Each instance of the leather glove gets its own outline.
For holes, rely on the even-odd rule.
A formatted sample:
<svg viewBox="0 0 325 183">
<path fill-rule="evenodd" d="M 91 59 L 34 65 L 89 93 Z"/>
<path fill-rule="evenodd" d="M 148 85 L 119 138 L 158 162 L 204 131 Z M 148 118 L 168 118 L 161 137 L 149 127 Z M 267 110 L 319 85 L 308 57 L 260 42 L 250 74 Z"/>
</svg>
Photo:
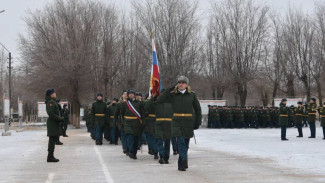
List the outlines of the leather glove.
<svg viewBox="0 0 325 183">
<path fill-rule="evenodd" d="M 174 84 L 173 86 L 166 91 L 170 92 L 173 91 L 175 87 L 176 87 L 178 83 Z"/>
</svg>

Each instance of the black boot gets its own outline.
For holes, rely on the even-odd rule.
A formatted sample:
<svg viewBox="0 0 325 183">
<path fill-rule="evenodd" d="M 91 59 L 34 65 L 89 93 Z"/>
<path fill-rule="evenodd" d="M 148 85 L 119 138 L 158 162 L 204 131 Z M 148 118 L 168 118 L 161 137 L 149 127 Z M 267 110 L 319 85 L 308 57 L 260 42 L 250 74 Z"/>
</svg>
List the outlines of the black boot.
<svg viewBox="0 0 325 183">
<path fill-rule="evenodd" d="M 150 151 L 149 149 L 148 154 L 153 155 L 154 155 L 151 149 Z"/>
<path fill-rule="evenodd" d="M 158 162 L 161 164 L 165 164 L 165 162 L 163 158 L 160 158 Z"/>
<path fill-rule="evenodd" d="M 159 159 L 159 158 L 158 154 L 154 154 L 154 159 Z"/>
<path fill-rule="evenodd" d="M 164 163 L 167 164 L 169 164 L 169 161 L 166 159 L 164 159 Z"/>
<path fill-rule="evenodd" d="M 188 169 L 188 161 L 186 160 L 182 160 L 182 166 L 186 169 Z"/>
<path fill-rule="evenodd" d="M 186 170 L 183 166 L 179 166 L 178 169 L 180 171 L 186 171 Z"/>
<path fill-rule="evenodd" d="M 59 159 L 56 159 L 53 154 L 53 151 L 51 154 L 50 152 L 48 153 L 47 162 L 59 162 Z"/>
<path fill-rule="evenodd" d="M 63 137 L 67 137 L 69 136 L 65 134 L 64 136 L 63 134 Z"/>
<path fill-rule="evenodd" d="M 63 143 L 59 141 L 58 141 L 54 144 L 59 145 L 63 145 Z"/>
<path fill-rule="evenodd" d="M 96 145 L 101 145 L 99 140 L 96 140 Z"/>
<path fill-rule="evenodd" d="M 175 151 L 174 150 L 173 155 L 177 155 L 177 151 Z"/>
</svg>

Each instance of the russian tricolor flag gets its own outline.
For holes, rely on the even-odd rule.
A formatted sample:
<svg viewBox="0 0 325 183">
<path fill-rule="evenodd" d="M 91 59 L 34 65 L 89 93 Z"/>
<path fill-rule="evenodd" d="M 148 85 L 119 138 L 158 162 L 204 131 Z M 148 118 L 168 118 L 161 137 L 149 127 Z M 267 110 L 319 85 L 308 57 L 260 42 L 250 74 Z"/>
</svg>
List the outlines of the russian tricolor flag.
<svg viewBox="0 0 325 183">
<path fill-rule="evenodd" d="M 151 73 L 150 84 L 150 90 L 152 90 L 152 95 L 160 95 L 161 87 L 160 79 L 160 75 L 158 61 L 157 55 L 155 41 L 153 37 L 152 40 L 152 47 L 153 53 L 152 51 L 153 57 L 153 61 Z"/>
</svg>

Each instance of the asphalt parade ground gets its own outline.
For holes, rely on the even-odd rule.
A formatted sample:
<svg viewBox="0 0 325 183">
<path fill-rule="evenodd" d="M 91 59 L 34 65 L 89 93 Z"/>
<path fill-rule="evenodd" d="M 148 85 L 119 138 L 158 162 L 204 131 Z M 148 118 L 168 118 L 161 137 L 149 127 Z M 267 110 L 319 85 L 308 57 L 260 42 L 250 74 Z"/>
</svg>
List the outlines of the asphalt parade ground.
<svg viewBox="0 0 325 183">
<path fill-rule="evenodd" d="M 195 140 L 191 139 L 189 154 L 189 169 L 185 172 L 178 172 L 177 167 L 177 156 L 171 156 L 169 165 L 161 165 L 148 153 L 146 144 L 138 154 L 138 160 L 133 160 L 123 154 L 121 145 L 110 145 L 106 140 L 102 146 L 96 146 L 84 127 L 80 129 L 68 129 L 68 138 L 59 137 L 64 144 L 63 146 L 56 146 L 55 153 L 56 158 L 60 159 L 60 163 L 46 163 L 48 139 L 45 126 L 27 127 L 23 132 L 12 131 L 12 136 L 0 136 L 0 183 L 8 182 L 13 183 L 58 183 L 93 183 L 102 183 L 106 182 L 113 183 L 144 183 L 148 182 L 153 183 L 179 182 L 194 183 L 212 183 L 216 182 L 225 183 L 231 182 L 250 183 L 292 182 L 297 183 L 325 182 L 325 171 L 317 166 L 323 167 L 324 157 L 316 157 L 314 163 L 308 159 L 314 151 L 306 151 L 304 146 L 300 147 L 302 153 L 299 157 L 304 156 L 306 163 L 305 168 L 291 162 L 281 161 L 281 153 L 287 153 L 286 150 L 272 153 L 272 149 L 281 149 L 284 143 L 294 151 L 297 139 L 292 136 L 291 141 L 287 142 L 281 142 L 278 137 L 279 129 L 259 130 L 252 129 L 244 130 L 235 129 L 231 130 L 203 129 L 196 131 L 198 143 L 194 144 Z M 324 142 L 320 137 L 311 143 L 320 144 L 315 147 L 320 154 L 325 154 L 325 151 L 320 151 L 319 147 L 324 150 Z M 255 152 L 262 151 L 257 148 L 252 150 L 254 144 L 274 155 L 269 157 L 266 153 L 250 153 L 245 147 Z M 274 141 L 261 138 L 253 138 L 258 133 L 264 134 L 264 138 L 268 137 Z M 295 134 L 295 129 L 290 129 L 288 133 L 289 140 L 291 134 Z M 293 154 L 292 160 L 302 161 Z M 236 133 L 241 133 L 246 135 L 234 137 Z M 306 136 L 302 143 L 308 143 Z M 231 144 L 226 148 L 221 148 L 226 144 Z M 308 133 L 308 129 L 304 127 L 304 132 Z M 317 158 L 321 163 L 317 164 Z M 265 149 L 261 144 L 265 144 Z"/>
</svg>

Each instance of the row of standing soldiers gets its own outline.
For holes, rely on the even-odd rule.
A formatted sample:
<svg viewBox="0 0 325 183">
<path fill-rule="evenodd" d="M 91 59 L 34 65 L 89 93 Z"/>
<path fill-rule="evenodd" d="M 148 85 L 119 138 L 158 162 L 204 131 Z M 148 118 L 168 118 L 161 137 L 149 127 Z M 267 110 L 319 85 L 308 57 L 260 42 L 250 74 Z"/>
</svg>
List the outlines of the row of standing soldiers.
<svg viewBox="0 0 325 183">
<path fill-rule="evenodd" d="M 118 100 L 115 98 L 109 106 L 103 100 L 103 95 L 99 93 L 95 102 L 86 110 L 85 115 L 86 124 L 90 133 L 92 138 L 96 141 L 96 145 L 103 145 L 103 137 L 110 141 L 110 144 L 117 144 L 118 138 L 120 137 L 124 154 L 133 159 L 137 159 L 137 151 L 140 150 L 142 143 L 145 141 L 144 134 L 148 143 L 148 153 L 154 155 L 154 159 L 159 159 L 159 164 L 169 164 L 170 144 L 171 140 L 173 144 L 174 155 L 179 154 L 178 163 L 178 171 L 185 171 L 188 167 L 188 156 L 187 156 L 190 139 L 194 134 L 194 130 L 198 129 L 201 124 L 202 117 L 200 104 L 195 94 L 188 85 L 189 80 L 186 76 L 182 76 L 177 79 L 177 84 L 172 87 L 162 91 L 161 95 L 155 94 L 151 97 L 147 97 L 142 101 L 142 96 L 132 89 L 126 91 L 122 91 L 122 97 Z"/>
<path fill-rule="evenodd" d="M 279 107 L 245 107 L 223 106 L 213 106 L 209 105 L 208 118 L 208 123 L 207 127 L 210 128 L 276 128 L 280 127 L 279 124 L 279 119 L 280 111 Z M 292 106 L 288 108 L 288 127 L 294 127 L 295 122 L 295 113 L 296 107 Z M 308 113 L 306 109 L 303 110 L 302 118 L 304 126 L 308 127 L 307 121 Z"/>
<path fill-rule="evenodd" d="M 307 115 L 307 119 L 310 129 L 310 133 L 312 134 L 308 137 L 311 138 L 316 138 L 316 120 L 317 112 L 320 117 L 320 125 L 322 126 L 323 136 L 324 141 L 325 139 L 325 101 L 323 106 L 321 106 L 317 107 L 316 101 L 315 97 L 314 99 L 313 97 L 307 105 L 302 105 L 302 102 L 298 102 L 298 107 L 294 108 L 294 123 L 298 131 L 298 136 L 296 137 L 300 138 L 303 137 L 303 133 L 302 129 L 304 117 L 304 115 Z M 289 116 L 290 112 L 288 111 L 292 110 L 292 107 L 288 108 L 289 107 L 286 107 L 287 100 L 283 98 L 280 104 L 279 124 L 281 128 L 281 140 L 285 141 L 289 139 L 286 138 L 286 128 L 288 127 L 289 123 Z"/>
</svg>

